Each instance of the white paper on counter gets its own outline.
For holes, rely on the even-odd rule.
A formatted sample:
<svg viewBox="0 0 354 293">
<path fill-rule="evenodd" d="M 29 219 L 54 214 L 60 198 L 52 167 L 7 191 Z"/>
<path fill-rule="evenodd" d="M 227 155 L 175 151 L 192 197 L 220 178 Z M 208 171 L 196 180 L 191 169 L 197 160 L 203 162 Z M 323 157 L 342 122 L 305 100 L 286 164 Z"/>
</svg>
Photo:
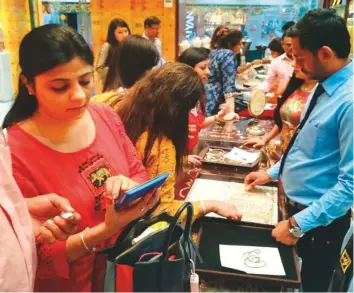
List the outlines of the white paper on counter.
<svg viewBox="0 0 354 293">
<path fill-rule="evenodd" d="M 259 158 L 260 154 L 259 152 L 249 152 L 236 147 L 234 147 L 230 152 L 224 155 L 224 157 L 230 160 L 237 161 L 243 161 L 250 164 L 254 162 Z"/>
<path fill-rule="evenodd" d="M 278 248 L 251 246 L 223 245 L 219 245 L 220 256 L 221 266 L 237 270 L 243 271 L 249 274 L 273 275 L 280 276 L 286 276 L 284 269 L 280 256 Z"/>
</svg>

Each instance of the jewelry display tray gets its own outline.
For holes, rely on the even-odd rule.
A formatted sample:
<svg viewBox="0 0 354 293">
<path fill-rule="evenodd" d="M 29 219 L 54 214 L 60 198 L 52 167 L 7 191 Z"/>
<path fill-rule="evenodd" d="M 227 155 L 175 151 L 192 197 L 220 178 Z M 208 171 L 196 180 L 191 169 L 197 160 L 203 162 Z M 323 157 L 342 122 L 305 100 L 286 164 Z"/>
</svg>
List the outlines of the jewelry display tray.
<svg viewBox="0 0 354 293">
<path fill-rule="evenodd" d="M 230 147 L 209 147 L 209 146 L 204 148 L 199 152 L 199 156 L 203 159 L 201 161 L 204 163 L 231 166 L 237 167 L 252 168 L 256 166 L 259 162 L 260 158 L 261 155 L 259 151 L 253 151 L 255 152 L 259 153 L 259 155 L 257 159 L 251 163 L 245 163 L 234 161 L 224 158 L 221 156 L 231 151 L 233 149 Z M 213 150 L 218 151 L 219 149 L 219 155 L 215 154 L 215 160 L 212 160 L 208 158 L 208 154 Z M 249 150 L 248 150 L 246 150 L 251 152 L 253 152 Z"/>
<path fill-rule="evenodd" d="M 196 268 L 197 273 L 205 279 L 210 280 L 230 280 L 243 283 L 253 283 L 290 288 L 299 288 L 301 284 L 301 280 L 296 251 L 295 247 L 286 246 L 279 243 L 272 237 L 272 227 L 218 219 L 207 218 L 203 217 L 198 221 L 200 226 L 197 241 L 198 246 L 203 262 L 197 261 Z M 278 247 L 286 275 L 282 276 L 248 274 L 242 271 L 221 267 L 219 247 L 220 244 L 229 245 L 255 246 L 266 247 Z"/>
</svg>

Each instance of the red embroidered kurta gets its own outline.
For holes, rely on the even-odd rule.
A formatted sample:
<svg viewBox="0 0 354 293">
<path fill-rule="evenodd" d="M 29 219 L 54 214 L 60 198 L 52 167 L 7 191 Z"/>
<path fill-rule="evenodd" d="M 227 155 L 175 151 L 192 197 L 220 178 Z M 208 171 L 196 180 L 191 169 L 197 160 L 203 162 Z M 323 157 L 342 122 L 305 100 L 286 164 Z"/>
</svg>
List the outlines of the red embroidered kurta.
<svg viewBox="0 0 354 293">
<path fill-rule="evenodd" d="M 100 203 L 99 199 L 105 189 L 104 183 L 108 177 L 122 174 L 140 183 L 146 181 L 147 174 L 142 164 L 137 158 L 135 148 L 126 135 L 123 124 L 117 114 L 106 105 L 91 103 L 88 109 L 94 121 L 96 128 L 96 136 L 91 145 L 79 151 L 72 153 L 64 153 L 53 150 L 39 141 L 16 125 L 11 127 L 8 131 L 10 148 L 12 155 L 14 177 L 22 192 L 25 197 L 32 197 L 43 194 L 54 193 L 69 199 L 73 207 L 82 217 L 78 231 L 82 231 L 86 227 L 92 227 L 104 221 L 104 212 L 99 207 Z M 70 265 L 66 262 L 66 242 L 57 242 L 51 246 L 41 245 L 38 249 L 39 261 L 35 287 L 35 291 L 102 291 L 105 262 L 104 257 L 97 254 L 90 254 Z M 102 244 L 106 246 L 112 244 L 115 240 L 116 236 Z"/>
<path fill-rule="evenodd" d="M 204 115 L 196 108 L 195 108 L 190 111 L 189 116 L 189 120 L 188 125 L 189 129 L 188 138 L 188 152 L 190 153 L 197 144 L 199 140 L 198 137 L 199 133 L 202 129 L 202 125 L 205 119 Z"/>
</svg>

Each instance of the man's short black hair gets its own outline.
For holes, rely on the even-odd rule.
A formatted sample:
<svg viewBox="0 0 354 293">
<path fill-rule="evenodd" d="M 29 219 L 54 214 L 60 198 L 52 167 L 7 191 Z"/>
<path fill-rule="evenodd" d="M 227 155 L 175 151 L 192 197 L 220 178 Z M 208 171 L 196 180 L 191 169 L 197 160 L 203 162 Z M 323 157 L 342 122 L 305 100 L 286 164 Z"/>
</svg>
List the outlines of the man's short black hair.
<svg viewBox="0 0 354 293">
<path fill-rule="evenodd" d="M 330 47 L 336 54 L 338 58 L 343 59 L 348 58 L 350 51 L 350 36 L 343 18 L 337 15 L 335 9 L 325 9 L 319 8 L 307 12 L 299 22 L 287 31 L 287 36 L 292 37 L 299 37 L 300 45 L 302 48 L 307 49 L 315 55 L 321 47 L 326 46 Z"/>
<path fill-rule="evenodd" d="M 268 45 L 268 47 L 269 49 L 278 53 L 281 55 L 284 54 L 285 51 L 284 50 L 281 43 L 281 39 L 279 38 L 273 38 Z"/>
<path fill-rule="evenodd" d="M 283 34 L 284 33 L 288 30 L 288 29 L 294 25 L 295 25 L 295 22 L 293 21 L 288 21 L 290 22 L 286 22 L 282 27 Z"/>
<path fill-rule="evenodd" d="M 154 16 L 151 16 L 147 18 L 144 21 L 144 28 L 149 27 L 151 27 L 153 25 L 160 25 L 161 22 L 160 19 Z"/>
</svg>

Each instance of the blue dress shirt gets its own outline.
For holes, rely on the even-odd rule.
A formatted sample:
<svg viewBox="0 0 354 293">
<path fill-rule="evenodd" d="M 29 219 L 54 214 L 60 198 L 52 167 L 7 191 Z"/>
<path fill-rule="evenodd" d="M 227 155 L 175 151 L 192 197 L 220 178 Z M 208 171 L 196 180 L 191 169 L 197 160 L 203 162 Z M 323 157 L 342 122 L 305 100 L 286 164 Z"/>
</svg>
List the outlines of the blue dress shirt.
<svg viewBox="0 0 354 293">
<path fill-rule="evenodd" d="M 301 229 L 306 232 L 316 227 L 329 225 L 332 221 L 344 215 L 353 205 L 353 62 L 350 63 L 326 79 L 322 84 L 326 91 L 319 98 L 307 121 L 297 137 L 292 148 L 287 156 L 281 178 L 286 195 L 292 200 L 308 207 L 295 215 L 295 219 Z M 279 176 L 280 161 L 266 172 L 275 181 Z M 311 98 L 310 96 L 302 113 L 302 119 L 307 110 Z"/>
</svg>

